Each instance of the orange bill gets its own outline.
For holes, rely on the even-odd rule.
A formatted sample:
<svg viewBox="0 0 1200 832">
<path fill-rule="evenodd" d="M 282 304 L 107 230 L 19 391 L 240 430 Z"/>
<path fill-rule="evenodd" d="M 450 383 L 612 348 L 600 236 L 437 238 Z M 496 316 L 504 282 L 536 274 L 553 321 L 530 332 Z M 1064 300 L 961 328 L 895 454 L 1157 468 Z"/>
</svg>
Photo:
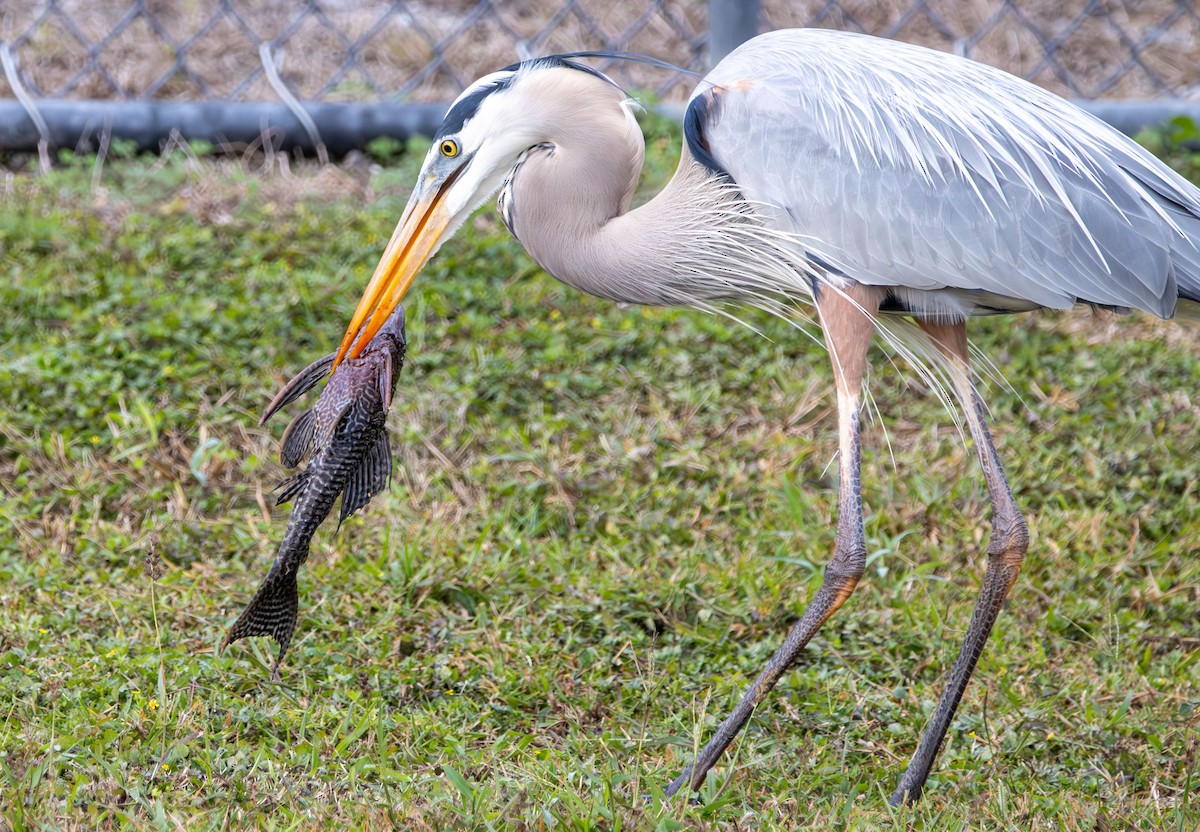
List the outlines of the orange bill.
<svg viewBox="0 0 1200 832">
<path fill-rule="evenodd" d="M 443 197 L 452 178 L 429 198 L 414 194 L 383 255 L 356 309 L 336 355 L 334 370 L 345 357 L 356 358 L 378 331 L 405 295 L 421 269 L 435 250 L 451 219 L 443 204 Z"/>
</svg>

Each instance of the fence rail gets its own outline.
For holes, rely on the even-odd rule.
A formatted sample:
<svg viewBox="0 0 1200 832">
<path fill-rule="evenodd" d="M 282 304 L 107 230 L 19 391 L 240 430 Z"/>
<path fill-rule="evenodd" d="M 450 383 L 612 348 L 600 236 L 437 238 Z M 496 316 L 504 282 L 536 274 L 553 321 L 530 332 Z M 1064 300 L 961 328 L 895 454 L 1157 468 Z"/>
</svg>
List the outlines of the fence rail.
<svg viewBox="0 0 1200 832">
<path fill-rule="evenodd" d="M 797 25 L 839 28 L 878 34 L 956 52 L 998 66 L 1073 99 L 1167 99 L 1200 103 L 1200 14 L 1193 0 L 659 0 L 183 0 L 13 0 L 0 9 L 0 99 L 19 99 L 20 106 L 0 100 L 2 112 L 25 112 L 21 127 L 0 123 L 0 149 L 9 136 L 35 129 L 46 140 L 53 126 L 39 124 L 44 101 L 103 100 L 114 102 L 283 102 L 300 128 L 311 134 L 314 127 L 301 102 L 379 104 L 447 101 L 475 77 L 531 55 L 586 49 L 625 50 L 655 55 L 691 72 L 703 72 L 710 63 L 710 42 L 718 53 L 741 38 L 738 20 L 763 30 Z M 625 86 L 651 91 L 665 101 L 680 101 L 694 84 L 694 77 L 623 63 L 603 67 Z"/>
</svg>

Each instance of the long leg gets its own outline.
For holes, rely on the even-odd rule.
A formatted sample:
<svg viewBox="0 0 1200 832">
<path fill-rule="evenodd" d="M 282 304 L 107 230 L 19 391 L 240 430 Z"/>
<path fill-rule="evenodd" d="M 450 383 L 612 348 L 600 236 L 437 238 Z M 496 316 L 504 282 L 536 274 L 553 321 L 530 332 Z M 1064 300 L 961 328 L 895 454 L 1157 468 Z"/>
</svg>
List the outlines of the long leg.
<svg viewBox="0 0 1200 832">
<path fill-rule="evenodd" d="M 667 796 L 673 795 L 686 784 L 698 791 L 712 766 L 745 725 L 757 705 L 763 700 L 821 626 L 852 594 L 865 568 L 866 549 L 864 540 L 860 480 L 860 450 L 859 405 L 868 349 L 874 329 L 873 317 L 881 300 L 875 290 L 854 286 L 843 292 L 826 288 L 817 296 L 816 307 L 834 368 L 837 397 L 839 436 L 839 468 L 838 521 L 833 558 L 828 562 L 822 584 L 798 622 L 793 626 L 785 641 L 694 761 L 666 790 Z"/>
<path fill-rule="evenodd" d="M 992 509 L 992 529 L 988 549 L 988 563 L 983 583 L 968 630 L 944 692 L 914 755 L 890 801 L 893 805 L 915 802 L 919 797 L 955 712 L 1004 601 L 1017 576 L 1028 545 L 1028 531 L 999 461 L 986 421 L 984 405 L 970 377 L 965 323 L 951 325 L 922 323 L 922 327 L 947 357 L 957 394 L 965 409 L 968 424 L 985 477 Z"/>
</svg>

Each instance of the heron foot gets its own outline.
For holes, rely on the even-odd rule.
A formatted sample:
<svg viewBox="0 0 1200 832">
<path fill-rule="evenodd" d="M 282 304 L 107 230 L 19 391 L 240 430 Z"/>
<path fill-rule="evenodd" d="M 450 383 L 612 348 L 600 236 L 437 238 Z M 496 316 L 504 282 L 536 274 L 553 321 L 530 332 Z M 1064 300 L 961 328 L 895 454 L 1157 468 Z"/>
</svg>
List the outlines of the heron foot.
<svg viewBox="0 0 1200 832">
<path fill-rule="evenodd" d="M 688 784 L 692 776 L 692 767 L 689 766 L 676 778 L 670 783 L 664 791 L 665 796 L 669 798 L 678 793 L 684 786 Z M 700 784 L 693 784 L 693 790 L 697 789 Z M 698 799 L 693 797 L 692 800 L 699 802 Z M 704 781 L 702 777 L 701 783 Z"/>
<path fill-rule="evenodd" d="M 903 778 L 895 791 L 890 797 L 888 801 L 890 805 L 894 807 L 907 806 L 912 806 L 916 804 L 920 798 L 923 790 L 923 782 L 919 785 L 906 784 L 907 778 Z"/>
</svg>

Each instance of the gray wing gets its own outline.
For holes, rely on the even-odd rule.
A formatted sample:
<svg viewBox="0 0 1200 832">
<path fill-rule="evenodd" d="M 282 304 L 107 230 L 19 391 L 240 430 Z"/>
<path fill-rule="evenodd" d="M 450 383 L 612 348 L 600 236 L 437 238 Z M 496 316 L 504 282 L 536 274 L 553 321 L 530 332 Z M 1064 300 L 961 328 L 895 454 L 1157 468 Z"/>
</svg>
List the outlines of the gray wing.
<svg viewBox="0 0 1200 832">
<path fill-rule="evenodd" d="M 696 90 L 689 108 L 703 108 L 703 148 L 726 170 L 749 200 L 767 204 L 770 223 L 802 239 L 805 253 L 863 283 L 901 287 L 896 294 L 933 305 L 958 298 L 968 314 L 975 294 L 1008 308 L 1068 307 L 1078 301 L 1142 309 L 1166 318 L 1172 315 L 1180 289 L 1195 297 L 1200 291 L 1200 191 L 1125 136 L 1058 97 L 1003 72 L 959 57 L 885 40 L 822 30 L 790 30 L 761 35 L 722 61 Z"/>
</svg>

